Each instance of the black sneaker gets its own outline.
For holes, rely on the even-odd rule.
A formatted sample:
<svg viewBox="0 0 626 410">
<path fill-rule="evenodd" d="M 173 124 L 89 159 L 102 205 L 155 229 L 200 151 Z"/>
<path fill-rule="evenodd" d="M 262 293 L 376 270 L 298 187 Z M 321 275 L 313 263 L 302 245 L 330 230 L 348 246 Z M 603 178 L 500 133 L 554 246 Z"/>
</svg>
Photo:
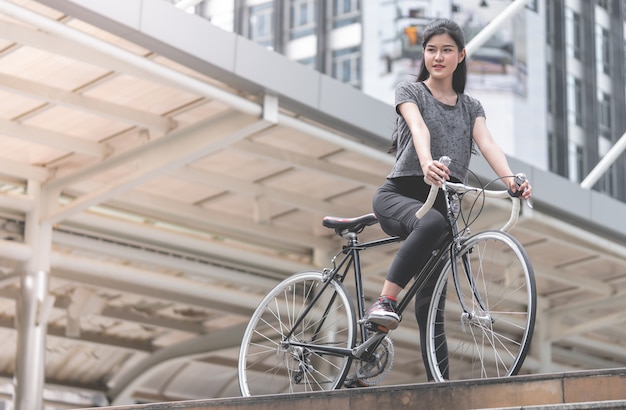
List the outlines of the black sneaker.
<svg viewBox="0 0 626 410">
<path fill-rule="evenodd" d="M 397 302 L 385 296 L 381 296 L 367 311 L 363 319 L 364 322 L 368 322 L 385 327 L 390 330 L 396 329 L 399 326 L 400 318 L 396 312 L 397 308 Z"/>
</svg>

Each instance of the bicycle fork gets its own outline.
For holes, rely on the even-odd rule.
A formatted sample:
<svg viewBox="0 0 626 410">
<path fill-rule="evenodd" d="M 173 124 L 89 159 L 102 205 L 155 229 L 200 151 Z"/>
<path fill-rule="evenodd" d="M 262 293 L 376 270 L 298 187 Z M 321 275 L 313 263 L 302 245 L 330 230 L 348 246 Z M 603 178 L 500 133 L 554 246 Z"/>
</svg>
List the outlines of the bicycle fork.
<svg viewBox="0 0 626 410">
<path fill-rule="evenodd" d="M 463 297 L 459 278 L 456 254 L 457 253 L 456 246 L 451 246 L 451 257 L 454 281 L 456 292 L 463 311 L 461 318 L 462 328 L 465 329 L 465 326 L 474 324 L 480 327 L 489 327 L 493 324 L 494 320 L 488 313 L 478 314 L 474 308 L 467 306 Z M 469 258 L 468 254 L 474 251 L 471 249 L 466 253 L 461 256 L 464 273 L 477 304 L 480 312 L 489 312 L 476 287 L 476 283 Z"/>
<path fill-rule="evenodd" d="M 467 306 L 463 297 L 459 277 L 457 262 L 457 252 L 462 248 L 462 240 L 455 216 L 455 205 L 460 207 L 458 200 L 458 196 L 454 198 L 456 194 L 452 191 L 449 191 L 445 185 L 442 188 L 446 196 L 447 214 L 448 220 L 450 224 L 454 240 L 450 247 L 450 259 L 452 267 L 456 292 L 463 311 L 461 317 L 461 321 L 464 329 L 465 325 L 476 324 L 481 327 L 488 327 L 494 322 L 490 315 L 486 314 L 482 315 L 476 314 L 475 310 Z M 474 276 L 469 258 L 469 254 L 473 252 L 473 249 L 468 249 L 461 257 L 463 269 L 466 278 L 480 311 L 484 312 L 488 311 L 485 303 L 477 290 Z"/>
</svg>

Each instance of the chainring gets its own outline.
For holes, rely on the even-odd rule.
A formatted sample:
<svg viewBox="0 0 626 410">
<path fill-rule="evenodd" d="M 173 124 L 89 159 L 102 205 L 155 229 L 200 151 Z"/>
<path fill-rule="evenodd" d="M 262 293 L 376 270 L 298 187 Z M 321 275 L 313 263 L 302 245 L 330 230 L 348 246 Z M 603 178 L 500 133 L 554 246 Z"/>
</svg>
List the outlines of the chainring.
<svg viewBox="0 0 626 410">
<path fill-rule="evenodd" d="M 362 387 L 373 386 L 381 382 L 390 371 L 393 365 L 394 355 L 394 346 L 392 340 L 389 336 L 385 336 L 369 360 L 360 360 L 356 361 L 356 374 L 353 375 L 358 381 Z"/>
</svg>

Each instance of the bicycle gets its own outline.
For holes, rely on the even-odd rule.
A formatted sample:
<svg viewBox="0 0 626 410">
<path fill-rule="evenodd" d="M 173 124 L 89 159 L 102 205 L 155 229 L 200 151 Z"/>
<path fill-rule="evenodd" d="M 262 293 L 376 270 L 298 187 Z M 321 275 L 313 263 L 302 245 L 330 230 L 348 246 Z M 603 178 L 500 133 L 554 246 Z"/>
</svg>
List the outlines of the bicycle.
<svg viewBox="0 0 626 410">
<path fill-rule="evenodd" d="M 450 233 L 413 280 L 398 304 L 398 314 L 402 314 L 416 294 L 431 275 L 439 274 L 428 310 L 426 351 L 428 359 L 425 363 L 435 381 L 511 376 L 519 372 L 530 346 L 534 327 L 537 301 L 534 274 L 529 258 L 520 243 L 507 232 L 518 221 L 521 199 L 506 190 L 489 190 L 446 181 L 442 186 L 446 202 Z M 399 237 L 387 237 L 363 243 L 359 242 L 358 235 L 367 227 L 378 223 L 374 214 L 369 214 L 354 218 L 324 217 L 323 224 L 348 241 L 332 259 L 332 268 L 300 273 L 285 279 L 265 296 L 252 316 L 244 334 L 238 360 L 239 385 L 243 396 L 330 390 L 343 387 L 370 386 L 381 382 L 390 370 L 394 357 L 393 343 L 386 328 L 375 328 L 362 320 L 366 308 L 361 274 L 360 251 L 401 241 Z M 509 221 L 499 230 L 489 230 L 470 235 L 468 226 L 475 221 L 464 217 L 461 200 L 472 192 L 474 196 L 470 211 L 485 197 L 512 198 Z M 344 282 L 350 271 L 354 272 L 357 310 Z M 419 218 L 433 203 L 438 191 L 434 185 L 425 204 L 416 214 Z M 521 186 L 523 174 L 517 174 L 516 181 Z M 448 283 L 454 284 L 454 291 L 447 292 Z M 353 361 L 356 365 L 348 377 Z"/>
</svg>

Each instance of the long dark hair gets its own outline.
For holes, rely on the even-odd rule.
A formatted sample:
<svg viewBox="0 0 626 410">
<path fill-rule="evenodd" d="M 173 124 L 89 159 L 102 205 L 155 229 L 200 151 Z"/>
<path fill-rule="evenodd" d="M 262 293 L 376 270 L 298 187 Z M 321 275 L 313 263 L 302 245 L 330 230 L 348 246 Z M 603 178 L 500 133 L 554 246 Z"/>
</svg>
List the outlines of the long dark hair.
<svg viewBox="0 0 626 410">
<path fill-rule="evenodd" d="M 463 31 L 457 23 L 448 19 L 437 19 L 429 24 L 423 31 L 422 40 L 422 46 L 425 49 L 428 42 L 433 35 L 447 34 L 454 40 L 460 53 L 465 47 L 465 40 Z M 467 78 L 467 70 L 466 57 L 458 65 L 453 74 L 452 87 L 458 94 L 463 94 L 465 89 Z M 422 58 L 420 69 L 416 82 L 422 82 L 429 78 L 430 74 L 426 67 L 424 58 Z M 392 144 L 388 151 L 390 153 L 397 151 L 397 144 L 398 146 L 397 135 L 398 130 L 397 127 L 392 136 Z"/>
<path fill-rule="evenodd" d="M 439 19 L 432 22 L 424 29 L 422 46 L 425 48 L 430 38 L 435 35 L 448 34 L 455 42 L 460 53 L 465 47 L 465 43 L 464 34 L 460 26 L 454 21 L 447 19 Z M 467 77 L 467 70 L 466 57 L 458 65 L 453 74 L 452 86 L 455 91 L 460 94 L 464 93 Z M 424 59 L 422 59 L 420 70 L 416 81 L 421 82 L 429 78 L 430 74 L 426 68 Z"/>
</svg>

